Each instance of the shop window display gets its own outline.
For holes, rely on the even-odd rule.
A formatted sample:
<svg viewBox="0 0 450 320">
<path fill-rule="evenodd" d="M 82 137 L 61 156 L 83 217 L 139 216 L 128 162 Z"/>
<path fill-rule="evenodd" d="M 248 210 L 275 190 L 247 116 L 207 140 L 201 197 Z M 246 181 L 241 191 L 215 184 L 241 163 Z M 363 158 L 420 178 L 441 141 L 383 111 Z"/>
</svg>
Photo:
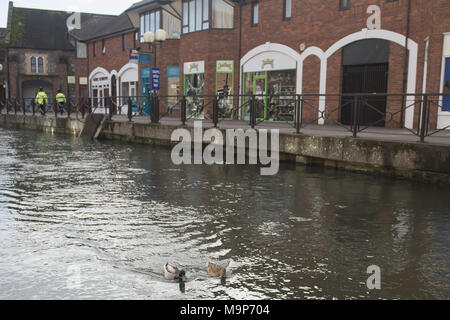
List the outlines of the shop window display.
<svg viewBox="0 0 450 320">
<path fill-rule="evenodd" d="M 233 110 L 233 90 L 234 80 L 233 76 L 234 68 L 234 60 L 221 60 L 216 62 L 216 90 L 218 97 L 219 118 L 226 119 L 230 119 L 234 117 Z"/>
<path fill-rule="evenodd" d="M 253 93 L 257 102 L 256 110 L 258 119 L 277 121 L 294 121 L 295 117 L 295 103 L 296 81 L 296 70 L 281 70 L 283 71 L 253 72 L 244 74 L 244 93 L 247 97 L 244 97 L 243 119 L 248 120 L 250 115 L 250 97 Z"/>
<path fill-rule="evenodd" d="M 204 97 L 203 99 L 204 91 L 204 74 L 190 74 L 185 76 L 185 93 L 187 97 L 186 112 L 188 118 L 200 119 L 204 119 L 204 111 L 203 113 L 204 105 Z"/>
</svg>

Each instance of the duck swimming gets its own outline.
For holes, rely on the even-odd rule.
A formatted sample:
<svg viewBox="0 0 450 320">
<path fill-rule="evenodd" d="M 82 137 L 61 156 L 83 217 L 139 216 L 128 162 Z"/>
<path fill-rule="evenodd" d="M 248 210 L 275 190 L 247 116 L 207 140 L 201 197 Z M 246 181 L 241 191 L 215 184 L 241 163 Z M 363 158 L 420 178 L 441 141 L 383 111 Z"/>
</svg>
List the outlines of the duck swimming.
<svg viewBox="0 0 450 320">
<path fill-rule="evenodd" d="M 211 262 L 208 262 L 207 267 L 207 273 L 212 277 L 221 278 L 225 278 L 226 274 L 226 268 L 223 267 L 218 265 Z"/>
<path fill-rule="evenodd" d="M 171 280 L 169 281 L 178 280 L 181 282 L 184 282 L 186 273 L 185 270 L 181 269 L 181 270 L 176 266 L 172 264 L 168 263 L 166 263 L 164 267 L 164 276 L 166 280 Z"/>
</svg>

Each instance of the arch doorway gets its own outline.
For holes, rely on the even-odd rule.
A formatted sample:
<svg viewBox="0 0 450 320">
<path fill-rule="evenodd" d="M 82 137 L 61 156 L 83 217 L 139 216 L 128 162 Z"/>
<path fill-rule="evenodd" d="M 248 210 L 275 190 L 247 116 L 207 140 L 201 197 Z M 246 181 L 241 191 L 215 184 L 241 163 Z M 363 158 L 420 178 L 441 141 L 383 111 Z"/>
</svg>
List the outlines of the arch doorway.
<svg viewBox="0 0 450 320">
<path fill-rule="evenodd" d="M 387 94 L 388 86 L 389 54 L 390 41 L 379 39 L 368 39 L 354 42 L 344 47 L 342 54 L 343 55 L 342 62 L 343 74 L 341 94 L 367 93 L 370 94 L 374 93 L 383 94 Z M 387 104 L 386 96 L 382 97 L 365 96 L 363 105 L 358 115 L 361 125 L 385 126 L 385 116 Z M 355 116 L 354 113 L 353 103 L 354 97 L 350 96 L 343 96 L 341 100 L 341 123 L 350 125 Z"/>
</svg>

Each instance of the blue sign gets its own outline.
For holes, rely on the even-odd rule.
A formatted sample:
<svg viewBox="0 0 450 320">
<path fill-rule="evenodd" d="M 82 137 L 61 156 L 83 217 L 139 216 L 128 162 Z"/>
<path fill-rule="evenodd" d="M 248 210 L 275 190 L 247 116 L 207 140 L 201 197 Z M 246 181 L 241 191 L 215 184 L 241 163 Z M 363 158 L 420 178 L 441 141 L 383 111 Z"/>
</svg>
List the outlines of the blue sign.
<svg viewBox="0 0 450 320">
<path fill-rule="evenodd" d="M 152 56 L 149 54 L 139 54 L 138 61 L 139 59 L 139 64 L 151 64 Z"/>
<path fill-rule="evenodd" d="M 151 71 L 151 90 L 155 91 L 159 91 L 161 87 L 161 72 L 159 68 L 152 68 Z"/>
</svg>

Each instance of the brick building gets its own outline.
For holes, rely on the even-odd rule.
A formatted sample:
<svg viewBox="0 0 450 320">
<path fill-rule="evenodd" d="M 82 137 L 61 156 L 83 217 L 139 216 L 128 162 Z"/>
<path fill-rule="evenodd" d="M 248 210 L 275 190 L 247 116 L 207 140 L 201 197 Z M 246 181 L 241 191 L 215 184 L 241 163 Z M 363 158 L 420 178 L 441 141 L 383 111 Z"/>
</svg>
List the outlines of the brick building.
<svg viewBox="0 0 450 320">
<path fill-rule="evenodd" d="M 310 0 L 262 0 L 256 1 L 234 0 L 145 0 L 136 3 L 121 15 L 82 19 L 81 29 L 70 32 L 77 54 L 73 70 L 76 76 L 75 93 L 95 97 L 94 102 L 101 105 L 104 96 L 123 96 L 116 99 L 117 104 L 123 104 L 128 96 L 146 96 L 150 77 L 150 67 L 157 65 L 161 70 L 161 96 L 186 94 L 188 98 L 188 115 L 199 116 L 212 113 L 212 106 L 207 95 L 214 95 L 227 89 L 232 94 L 267 94 L 271 96 L 259 100 L 258 117 L 274 120 L 289 120 L 294 118 L 293 100 L 289 98 L 289 94 L 409 93 L 413 94 L 450 92 L 450 2 L 443 0 L 340 0 L 319 2 Z M 366 122 L 382 126 L 397 127 L 402 124 L 411 129 L 418 125 L 420 105 L 412 96 L 405 101 L 400 97 L 389 97 L 385 99 L 367 99 L 361 115 Z M 304 120 L 321 124 L 338 120 L 345 124 L 352 119 L 351 100 L 337 96 L 325 98 L 306 98 L 302 106 Z M 432 104 L 431 119 L 432 125 L 441 128 L 450 125 L 450 98 L 440 98 Z M 143 42 L 145 32 L 165 29 L 169 38 L 160 45 L 151 46 Z M 233 106 L 244 105 L 239 115 L 242 119 L 249 116 L 244 98 L 229 98 L 221 103 L 225 116 Z M 164 99 L 160 107 L 165 110 L 179 103 L 176 97 Z M 148 101 L 142 98 L 135 98 L 145 109 L 149 110 Z M 401 105 L 409 106 L 405 111 L 401 111 Z"/>
<path fill-rule="evenodd" d="M 163 73 L 163 81 L 168 81 L 167 73 L 178 67 L 180 75 L 177 87 L 179 92 L 186 94 L 213 95 L 226 86 L 235 94 L 322 94 L 379 93 L 396 94 L 405 92 L 413 94 L 444 92 L 450 78 L 450 2 L 443 0 L 430 1 L 416 0 L 365 0 L 357 1 L 339 0 L 327 2 L 280 0 L 241 1 L 215 0 L 178 0 L 174 1 L 140 1 L 126 12 L 140 15 L 140 42 L 144 32 L 150 30 L 154 32 L 157 27 L 147 27 L 147 13 L 170 11 L 180 22 L 180 35 L 178 40 L 173 39 L 156 48 L 157 56 L 164 57 L 157 62 Z M 395 127 L 402 124 L 410 128 L 416 126 L 419 118 L 420 105 L 411 97 L 404 101 L 400 96 L 383 99 L 364 98 L 367 104 L 362 110 L 365 122 L 383 126 Z M 340 97 L 329 97 L 320 99 L 316 97 L 305 101 L 303 115 L 305 119 L 319 123 L 330 122 L 335 119 L 345 123 L 351 121 L 352 113 L 349 101 Z M 258 117 L 276 120 L 294 119 L 293 99 L 263 99 Z M 433 104 L 431 119 L 434 126 L 443 127 L 450 125 L 450 101 L 442 99 Z M 188 104 L 188 114 L 200 110 L 211 114 L 211 105 L 204 101 Z M 159 92 L 163 95 L 176 93 L 165 82 Z M 273 115 L 273 106 L 279 106 L 283 114 Z M 140 43 L 140 54 L 148 52 L 146 44 Z M 140 78 L 143 70 L 147 75 L 149 66 L 140 65 Z M 244 106 L 240 116 L 244 118 L 249 115 Z M 229 100 L 228 106 L 246 101 Z M 329 120 L 317 116 L 329 112 Z M 164 16 L 159 22 L 159 27 L 164 28 Z M 404 112 L 400 111 L 402 106 L 409 106 Z M 203 103 L 204 110 L 197 106 Z"/>
</svg>

